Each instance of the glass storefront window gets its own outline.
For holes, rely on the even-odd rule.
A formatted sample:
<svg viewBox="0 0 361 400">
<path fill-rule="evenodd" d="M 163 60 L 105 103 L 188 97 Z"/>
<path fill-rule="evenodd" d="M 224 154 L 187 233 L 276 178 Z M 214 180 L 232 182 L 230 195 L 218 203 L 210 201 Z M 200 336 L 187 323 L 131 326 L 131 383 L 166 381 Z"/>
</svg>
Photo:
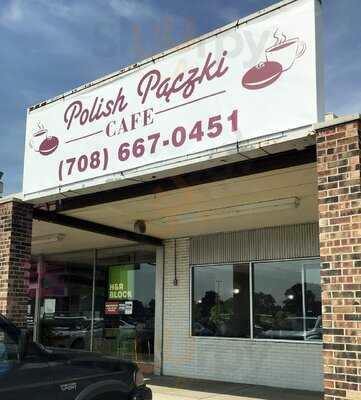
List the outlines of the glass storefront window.
<svg viewBox="0 0 361 400">
<path fill-rule="evenodd" d="M 35 319 L 36 297 L 37 292 L 38 288 L 38 273 L 37 269 L 38 267 L 37 263 L 34 259 L 30 264 L 30 267 L 28 273 L 28 297 L 27 312 L 26 327 L 29 332 L 33 333 Z"/>
<path fill-rule="evenodd" d="M 257 262 L 251 264 L 252 277 L 250 289 L 249 278 L 250 264 L 237 264 L 193 266 L 192 271 L 192 336 L 208 336 L 269 339 L 292 340 L 322 340 L 320 270 L 319 260 L 287 260 L 271 262 Z"/>
<path fill-rule="evenodd" d="M 250 337 L 250 309 L 249 305 L 250 301 L 249 290 L 249 264 L 232 264 L 228 265 L 204 266 L 193 267 L 193 291 L 192 312 L 193 310 L 192 333 L 195 336 L 249 337 Z"/>
<path fill-rule="evenodd" d="M 30 273 L 28 327 L 34 329 L 38 341 L 47 346 L 91 350 L 140 362 L 154 362 L 155 277 L 155 250 L 142 250 L 136 251 L 119 248 L 53 255 L 34 258 Z M 39 318 L 34 318 L 37 309 Z"/>
<path fill-rule="evenodd" d="M 90 350 L 91 336 L 92 297 L 93 275 L 93 251 L 87 251 L 60 255 L 48 256 L 44 257 L 40 272 L 41 276 L 40 303 L 40 316 L 39 339 L 42 344 L 53 347 L 61 347 L 85 350 Z"/>
<path fill-rule="evenodd" d="M 253 280 L 254 338 L 301 340 L 318 340 L 322 339 L 321 324 L 321 315 L 320 264 L 313 261 L 297 260 L 290 261 L 270 262 L 255 263 L 253 267 Z"/>
<path fill-rule="evenodd" d="M 320 283 L 321 279 L 320 272 L 320 263 L 304 264 L 304 283 L 305 287 L 304 291 L 305 295 L 305 312 L 306 328 L 305 326 L 306 334 L 306 340 L 322 340 L 322 319 L 321 315 L 322 311 L 321 292 L 321 287 Z"/>
<path fill-rule="evenodd" d="M 155 252 L 144 252 L 126 253 L 121 249 L 112 249 L 98 252 L 97 261 L 95 296 L 95 323 L 103 324 L 103 333 L 94 327 L 94 350 L 107 354 L 118 356 L 125 359 L 129 359 L 141 362 L 154 362 L 154 328 L 155 306 Z"/>
</svg>

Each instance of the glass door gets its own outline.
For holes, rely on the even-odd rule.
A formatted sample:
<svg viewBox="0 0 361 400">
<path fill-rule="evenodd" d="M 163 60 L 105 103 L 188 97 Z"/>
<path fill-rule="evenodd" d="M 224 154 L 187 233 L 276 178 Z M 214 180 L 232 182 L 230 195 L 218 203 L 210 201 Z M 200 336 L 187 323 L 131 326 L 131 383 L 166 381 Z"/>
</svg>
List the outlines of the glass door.
<svg viewBox="0 0 361 400">
<path fill-rule="evenodd" d="M 148 250 L 116 248 L 116 249 L 93 250 L 40 257 L 32 263 L 29 291 L 30 295 L 28 324 L 34 331 L 34 339 L 47 346 L 87 350 L 94 351 L 138 362 L 152 363 L 154 359 L 155 280 L 155 250 Z"/>
<path fill-rule="evenodd" d="M 146 251 L 126 252 L 121 249 L 106 249 L 98 252 L 95 279 L 93 350 L 99 352 L 138 362 L 154 362 L 154 328 L 155 306 L 155 253 Z"/>
<path fill-rule="evenodd" d="M 45 256 L 38 262 L 37 275 L 39 280 L 37 289 L 38 293 L 34 302 L 36 310 L 35 325 L 35 339 L 46 346 L 86 350 L 90 350 L 91 336 L 92 297 L 93 275 L 93 251 L 80 252 Z"/>
</svg>

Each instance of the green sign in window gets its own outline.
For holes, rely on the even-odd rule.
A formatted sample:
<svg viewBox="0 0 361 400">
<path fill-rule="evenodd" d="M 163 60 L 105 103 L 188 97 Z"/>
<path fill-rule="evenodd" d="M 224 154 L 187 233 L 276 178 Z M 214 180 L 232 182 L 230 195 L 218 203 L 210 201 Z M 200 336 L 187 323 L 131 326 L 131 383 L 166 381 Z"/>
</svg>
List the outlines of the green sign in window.
<svg viewBox="0 0 361 400">
<path fill-rule="evenodd" d="M 134 283 L 135 265 L 120 265 L 118 266 L 113 266 L 109 267 L 109 277 L 108 296 L 109 300 L 117 300 L 134 299 Z"/>
</svg>

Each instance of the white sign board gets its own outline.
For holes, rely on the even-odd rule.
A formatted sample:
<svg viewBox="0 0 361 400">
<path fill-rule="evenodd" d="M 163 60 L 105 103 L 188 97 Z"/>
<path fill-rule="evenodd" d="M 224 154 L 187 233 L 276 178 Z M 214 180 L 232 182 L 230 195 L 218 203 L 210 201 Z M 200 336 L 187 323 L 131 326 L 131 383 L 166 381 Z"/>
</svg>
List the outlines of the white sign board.
<svg viewBox="0 0 361 400">
<path fill-rule="evenodd" d="M 132 315 L 133 313 L 133 301 L 126 301 L 125 304 L 125 315 Z"/>
<path fill-rule="evenodd" d="M 56 310 L 56 299 L 44 299 L 44 310 L 45 314 L 54 314 Z"/>
<path fill-rule="evenodd" d="M 72 189 L 92 187 L 101 177 L 103 184 L 116 174 L 161 162 L 168 163 L 175 159 L 255 138 L 308 125 L 318 121 L 321 113 L 318 89 L 317 48 L 317 0 L 297 0 L 244 23 L 230 25 L 223 30 L 160 57 L 95 84 L 28 112 L 27 121 L 24 178 L 24 193 L 26 200 Z"/>
</svg>

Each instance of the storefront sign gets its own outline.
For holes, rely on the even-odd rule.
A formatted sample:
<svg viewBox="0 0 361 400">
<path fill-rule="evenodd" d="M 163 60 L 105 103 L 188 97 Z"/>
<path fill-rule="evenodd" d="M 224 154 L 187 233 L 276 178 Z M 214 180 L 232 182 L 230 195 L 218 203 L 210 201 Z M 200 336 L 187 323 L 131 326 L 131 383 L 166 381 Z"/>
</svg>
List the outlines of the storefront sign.
<svg viewBox="0 0 361 400">
<path fill-rule="evenodd" d="M 45 314 L 54 314 L 56 310 L 56 299 L 44 299 L 44 310 Z"/>
<path fill-rule="evenodd" d="M 123 178 L 123 174 L 137 168 L 162 163 L 162 169 L 181 157 L 195 158 L 199 153 L 307 125 L 317 122 L 322 112 L 318 85 L 316 11 L 318 0 L 298 0 L 251 19 L 245 24 L 235 24 L 156 59 L 151 60 L 118 75 L 82 89 L 28 112 L 27 121 L 24 178 L 24 193 L 26 200 L 77 188 L 85 188 Z"/>
<path fill-rule="evenodd" d="M 125 315 L 132 315 L 133 313 L 133 302 L 131 301 L 126 301 L 125 304 Z"/>
<path fill-rule="evenodd" d="M 106 302 L 105 303 L 105 315 L 132 315 L 133 313 L 133 301 L 126 301 L 122 302 L 118 301 L 108 301 Z"/>
<path fill-rule="evenodd" d="M 105 315 L 118 315 L 119 313 L 119 302 L 106 302 L 105 305 Z"/>
<path fill-rule="evenodd" d="M 134 265 L 123 265 L 119 266 L 113 266 L 109 267 L 109 275 L 108 298 L 110 300 L 119 300 L 132 299 L 134 295 Z"/>
</svg>

